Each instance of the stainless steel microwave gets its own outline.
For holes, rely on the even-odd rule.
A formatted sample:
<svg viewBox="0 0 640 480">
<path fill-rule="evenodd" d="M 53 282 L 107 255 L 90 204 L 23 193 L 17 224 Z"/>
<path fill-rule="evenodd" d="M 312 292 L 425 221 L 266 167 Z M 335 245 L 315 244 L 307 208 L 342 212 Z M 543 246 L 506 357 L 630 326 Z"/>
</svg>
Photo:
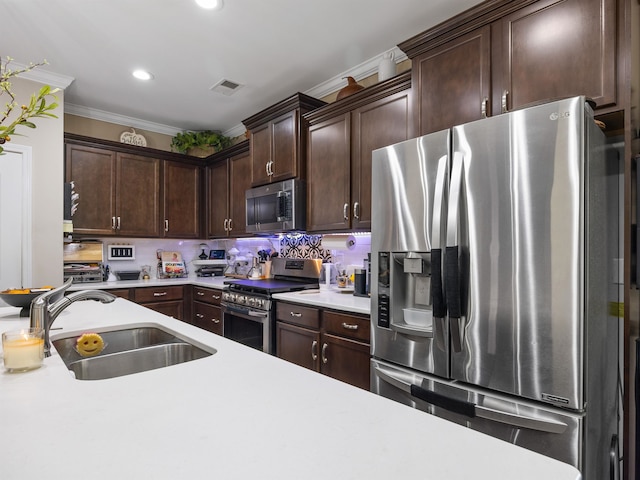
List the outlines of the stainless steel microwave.
<svg viewBox="0 0 640 480">
<path fill-rule="evenodd" d="M 303 180 L 293 179 L 253 188 L 246 191 L 246 232 L 261 233 L 275 233 L 293 231 L 303 231 L 306 227 L 306 189 Z"/>
</svg>

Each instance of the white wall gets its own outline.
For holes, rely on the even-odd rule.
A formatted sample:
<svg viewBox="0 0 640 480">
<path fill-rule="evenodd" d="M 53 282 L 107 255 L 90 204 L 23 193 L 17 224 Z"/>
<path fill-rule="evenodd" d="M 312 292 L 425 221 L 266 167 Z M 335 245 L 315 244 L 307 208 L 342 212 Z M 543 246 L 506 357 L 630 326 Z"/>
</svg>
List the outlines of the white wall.
<svg viewBox="0 0 640 480">
<path fill-rule="evenodd" d="M 59 117 L 55 119 L 34 119 L 37 129 L 19 128 L 15 131 L 23 136 L 12 136 L 12 142 L 32 147 L 32 189 L 33 195 L 32 206 L 32 243 L 33 247 L 32 258 L 32 286 L 61 284 L 63 280 L 62 265 L 62 238 L 64 163 L 64 107 L 64 92 L 57 92 L 59 106 L 54 113 Z M 19 104 L 27 102 L 32 94 L 40 89 L 42 85 L 36 82 L 15 77 L 12 81 L 12 89 Z M 7 102 L 5 94 L 0 99 L 3 104 Z"/>
</svg>

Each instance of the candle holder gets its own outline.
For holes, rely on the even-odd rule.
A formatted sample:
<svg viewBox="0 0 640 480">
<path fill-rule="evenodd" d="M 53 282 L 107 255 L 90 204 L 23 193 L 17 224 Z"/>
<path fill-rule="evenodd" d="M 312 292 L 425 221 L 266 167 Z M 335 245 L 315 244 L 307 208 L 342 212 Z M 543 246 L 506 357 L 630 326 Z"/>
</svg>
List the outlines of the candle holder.
<svg viewBox="0 0 640 480">
<path fill-rule="evenodd" d="M 43 329 L 35 328 L 28 328 L 17 331 L 3 332 L 2 337 L 3 358 L 5 368 L 9 373 L 22 372 L 38 368 L 42 365 L 44 354 L 44 333 Z"/>
</svg>

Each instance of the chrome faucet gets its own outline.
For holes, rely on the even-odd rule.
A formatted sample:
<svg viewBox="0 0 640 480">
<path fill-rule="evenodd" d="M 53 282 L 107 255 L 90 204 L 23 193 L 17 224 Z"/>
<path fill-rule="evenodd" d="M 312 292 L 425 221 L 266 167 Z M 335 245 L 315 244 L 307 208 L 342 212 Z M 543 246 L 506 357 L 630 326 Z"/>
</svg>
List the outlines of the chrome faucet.
<svg viewBox="0 0 640 480">
<path fill-rule="evenodd" d="M 51 356 L 49 334 L 51 326 L 59 314 L 66 308 L 74 302 L 88 299 L 97 300 L 103 303 L 109 303 L 114 301 L 117 297 L 107 292 L 99 290 L 85 290 L 72 293 L 64 297 L 64 292 L 72 285 L 72 279 L 68 279 L 62 286 L 44 293 L 33 300 L 30 311 L 30 326 L 33 328 L 40 328 L 44 330 L 44 352 L 46 357 Z"/>
</svg>

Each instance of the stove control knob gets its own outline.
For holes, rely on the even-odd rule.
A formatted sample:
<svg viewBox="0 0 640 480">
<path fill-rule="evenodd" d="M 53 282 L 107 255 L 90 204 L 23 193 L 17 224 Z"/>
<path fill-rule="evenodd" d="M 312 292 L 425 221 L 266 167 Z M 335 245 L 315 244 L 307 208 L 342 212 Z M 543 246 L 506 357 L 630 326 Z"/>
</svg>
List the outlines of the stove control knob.
<svg viewBox="0 0 640 480">
<path fill-rule="evenodd" d="M 264 303 L 264 299 L 255 299 L 255 307 L 259 308 L 263 308 Z"/>
<path fill-rule="evenodd" d="M 249 297 L 247 300 L 247 304 L 250 306 L 253 306 L 257 303 L 255 302 L 258 300 L 253 297 Z"/>
<path fill-rule="evenodd" d="M 246 299 L 247 297 L 243 295 L 238 295 L 237 298 L 237 303 L 242 304 L 246 303 Z"/>
</svg>

